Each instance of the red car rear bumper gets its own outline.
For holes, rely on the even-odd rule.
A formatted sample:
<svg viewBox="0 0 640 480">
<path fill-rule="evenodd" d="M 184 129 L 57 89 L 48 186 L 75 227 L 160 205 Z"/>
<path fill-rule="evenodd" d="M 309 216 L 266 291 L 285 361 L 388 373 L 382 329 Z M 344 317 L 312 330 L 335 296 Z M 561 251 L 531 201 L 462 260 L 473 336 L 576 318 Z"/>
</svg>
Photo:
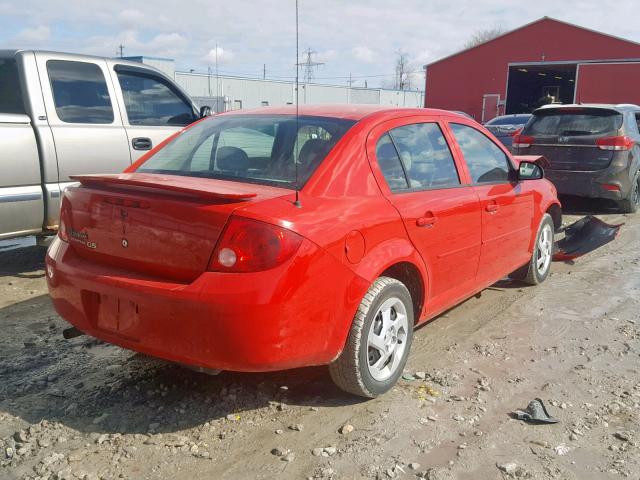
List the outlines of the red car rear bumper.
<svg viewBox="0 0 640 480">
<path fill-rule="evenodd" d="M 206 368 L 241 371 L 266 371 L 329 363 L 342 351 L 354 313 L 369 284 L 312 242 L 304 241 L 297 255 L 284 264 L 267 272 L 245 273 L 228 273 L 206 272 L 190 283 L 178 283 L 134 274 L 85 260 L 76 254 L 70 245 L 56 238 L 46 257 L 47 280 L 53 304 L 60 315 L 83 332 L 112 344 L 168 360 Z"/>
</svg>

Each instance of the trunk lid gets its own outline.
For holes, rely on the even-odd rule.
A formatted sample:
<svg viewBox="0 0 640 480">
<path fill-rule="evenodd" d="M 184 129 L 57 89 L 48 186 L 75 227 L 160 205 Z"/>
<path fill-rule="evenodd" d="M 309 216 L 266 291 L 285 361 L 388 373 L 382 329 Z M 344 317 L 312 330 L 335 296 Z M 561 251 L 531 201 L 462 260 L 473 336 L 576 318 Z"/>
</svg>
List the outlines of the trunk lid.
<svg viewBox="0 0 640 480">
<path fill-rule="evenodd" d="M 64 195 L 61 217 L 64 221 L 70 244 L 76 253 L 86 259 L 134 272 L 180 281 L 191 281 L 206 270 L 215 245 L 229 217 L 236 208 L 252 203 L 289 194 L 290 190 L 274 187 L 220 180 L 181 176 L 131 173 L 114 175 L 91 175 L 74 177 L 81 185 L 68 188 Z"/>
</svg>

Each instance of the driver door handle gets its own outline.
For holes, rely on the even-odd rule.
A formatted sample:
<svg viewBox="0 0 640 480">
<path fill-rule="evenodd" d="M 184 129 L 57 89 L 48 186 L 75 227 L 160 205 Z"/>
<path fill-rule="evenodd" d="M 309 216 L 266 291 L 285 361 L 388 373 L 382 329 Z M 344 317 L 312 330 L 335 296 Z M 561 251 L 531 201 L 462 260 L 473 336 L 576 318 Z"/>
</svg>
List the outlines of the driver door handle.
<svg viewBox="0 0 640 480">
<path fill-rule="evenodd" d="M 135 150 L 151 150 L 151 149 L 153 145 L 151 139 L 146 137 L 138 137 L 132 139 L 132 145 Z"/>
</svg>

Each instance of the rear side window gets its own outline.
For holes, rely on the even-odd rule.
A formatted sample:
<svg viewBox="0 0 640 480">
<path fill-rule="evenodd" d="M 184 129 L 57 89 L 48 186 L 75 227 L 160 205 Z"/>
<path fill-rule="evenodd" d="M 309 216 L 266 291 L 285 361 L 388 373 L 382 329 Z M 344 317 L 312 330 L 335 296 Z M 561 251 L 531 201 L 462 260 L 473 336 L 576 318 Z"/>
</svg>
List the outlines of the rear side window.
<svg viewBox="0 0 640 480">
<path fill-rule="evenodd" d="M 17 114 L 24 114 L 25 110 L 22 98 L 17 65 L 15 59 L 0 59 L 0 113 Z"/>
<path fill-rule="evenodd" d="M 47 62 L 47 69 L 52 89 L 57 116 L 62 121 L 68 123 L 101 124 L 109 124 L 114 122 L 114 115 L 111 101 L 103 72 L 95 63 L 51 60 Z"/>
<path fill-rule="evenodd" d="M 206 120 L 188 129 L 151 157 L 138 168 L 137 172 L 159 173 L 220 179 L 279 186 L 290 188 L 296 186 L 296 164 L 299 185 L 303 186 L 334 146 L 355 122 L 348 120 L 325 117 L 278 115 L 221 115 Z"/>
<path fill-rule="evenodd" d="M 461 149 L 472 178 L 472 183 L 495 183 L 508 181 L 510 172 L 509 161 L 505 153 L 492 141 L 481 132 L 473 128 L 466 125 L 452 123 L 450 126 L 457 142 Z"/>
<path fill-rule="evenodd" d="M 524 133 L 530 135 L 584 136 L 591 135 L 603 135 L 614 134 L 621 127 L 623 119 L 622 114 L 614 111 L 603 109 L 550 109 L 535 113 L 533 119 L 527 126 Z"/>
<path fill-rule="evenodd" d="M 161 126 L 184 126 L 192 123 L 195 119 L 192 107 L 162 79 L 155 76 L 126 71 L 118 71 L 117 75 L 122 91 L 128 119 L 130 125 Z"/>
<path fill-rule="evenodd" d="M 419 123 L 395 128 L 389 132 L 404 167 L 411 189 L 422 189 L 443 187 L 459 185 L 459 179 L 454 160 L 442 131 L 437 123 Z"/>
<path fill-rule="evenodd" d="M 389 134 L 384 134 L 378 141 L 376 147 L 376 158 L 380 169 L 391 191 L 407 190 L 409 186 L 405 173 L 396 149 Z"/>
</svg>

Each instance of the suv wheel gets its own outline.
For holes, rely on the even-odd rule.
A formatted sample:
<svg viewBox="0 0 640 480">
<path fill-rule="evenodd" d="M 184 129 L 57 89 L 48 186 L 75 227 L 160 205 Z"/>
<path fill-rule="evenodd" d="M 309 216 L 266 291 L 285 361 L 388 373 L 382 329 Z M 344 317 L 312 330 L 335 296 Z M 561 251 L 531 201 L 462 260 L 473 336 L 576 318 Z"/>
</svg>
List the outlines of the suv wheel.
<svg viewBox="0 0 640 480">
<path fill-rule="evenodd" d="M 620 202 L 619 205 L 622 213 L 635 213 L 640 206 L 640 174 L 637 174 L 634 181 L 630 192 L 628 197 Z"/>
<path fill-rule="evenodd" d="M 337 386 L 350 393 L 364 397 L 373 398 L 391 389 L 401 375 L 407 360 L 412 341 L 414 321 L 413 303 L 409 292 L 405 285 L 397 280 L 387 277 L 380 277 L 371 286 L 362 301 L 354 318 L 347 342 L 342 353 L 329 367 L 330 375 Z"/>
</svg>

